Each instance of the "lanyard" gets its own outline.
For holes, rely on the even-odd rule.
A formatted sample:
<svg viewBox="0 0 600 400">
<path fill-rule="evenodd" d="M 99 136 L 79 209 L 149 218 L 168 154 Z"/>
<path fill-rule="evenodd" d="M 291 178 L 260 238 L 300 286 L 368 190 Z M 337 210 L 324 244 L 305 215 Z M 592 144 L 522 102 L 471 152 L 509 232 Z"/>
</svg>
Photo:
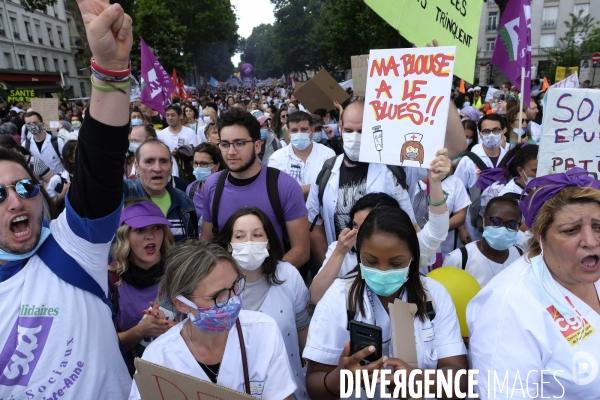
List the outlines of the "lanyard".
<svg viewBox="0 0 600 400">
<path fill-rule="evenodd" d="M 374 322 L 374 324 L 372 324 L 377 326 L 376 320 L 375 305 L 375 303 L 374 305 L 372 290 L 366 284 L 366 290 L 367 296 L 371 304 Z M 393 351 L 391 339 L 391 328 L 390 331 L 390 339 L 387 340 L 382 342 L 382 345 L 386 343 L 390 342 L 390 353 L 394 354 L 393 353 Z M 390 320 L 390 329 L 391 327 L 391 318 Z"/>
</svg>

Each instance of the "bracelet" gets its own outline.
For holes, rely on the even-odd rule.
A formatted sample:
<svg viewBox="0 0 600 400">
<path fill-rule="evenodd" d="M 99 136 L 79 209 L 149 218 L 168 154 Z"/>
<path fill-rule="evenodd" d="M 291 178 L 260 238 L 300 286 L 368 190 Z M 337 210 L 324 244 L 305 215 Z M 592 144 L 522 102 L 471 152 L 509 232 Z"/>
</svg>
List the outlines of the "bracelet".
<svg viewBox="0 0 600 400">
<path fill-rule="evenodd" d="M 449 195 L 446 191 L 443 191 L 444 197 L 444 199 L 438 203 L 433 203 L 430 198 L 430 195 L 427 195 L 427 202 L 428 202 L 430 206 L 437 207 L 435 206 L 440 206 L 446 203 L 447 200 Z"/>
<path fill-rule="evenodd" d="M 105 69 L 96 64 L 94 57 L 92 56 L 90 60 L 90 64 L 93 70 L 97 71 L 101 74 L 112 77 L 119 78 L 127 77 L 131 74 L 132 68 L 131 60 L 129 60 L 128 65 L 128 69 L 120 71 L 113 71 Z"/>
<path fill-rule="evenodd" d="M 119 85 L 117 84 L 113 84 L 107 81 L 104 82 L 109 86 L 107 86 L 99 85 L 94 82 L 93 77 L 94 76 L 90 77 L 92 87 L 96 89 L 97 90 L 104 92 L 115 92 L 119 91 L 125 94 L 125 90 L 129 89 L 131 86 L 131 81 L 128 80 L 128 81 Z"/>
<path fill-rule="evenodd" d="M 335 398 L 339 398 L 339 395 L 337 395 L 334 393 L 327 387 L 326 380 L 327 376 L 333 371 L 330 371 L 326 373 L 324 377 L 324 386 L 326 390 L 329 394 Z"/>
</svg>

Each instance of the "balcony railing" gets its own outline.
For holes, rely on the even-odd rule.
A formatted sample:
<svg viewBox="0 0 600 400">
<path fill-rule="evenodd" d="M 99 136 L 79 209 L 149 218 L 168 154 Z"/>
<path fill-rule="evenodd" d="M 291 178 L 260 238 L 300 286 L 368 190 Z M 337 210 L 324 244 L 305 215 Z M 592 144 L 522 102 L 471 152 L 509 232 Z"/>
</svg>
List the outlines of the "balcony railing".
<svg viewBox="0 0 600 400">
<path fill-rule="evenodd" d="M 497 31 L 498 25 L 499 24 L 490 24 L 486 25 L 486 31 L 490 32 L 493 31 Z"/>
<path fill-rule="evenodd" d="M 544 20 L 542 24 L 542 28 L 545 29 L 551 28 L 555 28 L 557 24 L 557 20 L 555 19 L 553 20 Z"/>
</svg>

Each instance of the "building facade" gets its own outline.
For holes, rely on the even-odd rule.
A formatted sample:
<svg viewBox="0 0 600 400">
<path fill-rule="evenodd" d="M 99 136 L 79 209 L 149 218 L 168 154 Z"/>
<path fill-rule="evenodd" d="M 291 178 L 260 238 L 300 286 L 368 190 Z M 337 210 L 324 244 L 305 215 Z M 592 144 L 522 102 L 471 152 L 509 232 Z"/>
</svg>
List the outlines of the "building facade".
<svg viewBox="0 0 600 400">
<path fill-rule="evenodd" d="M 558 41 L 568 30 L 564 21 L 570 21 L 570 14 L 579 15 L 580 10 L 582 17 L 590 14 L 596 21 L 600 21 L 600 1 L 596 0 L 531 0 L 532 72 L 532 78 L 543 78 L 547 63 L 547 53 L 543 50 L 558 46 Z M 480 25 L 478 46 L 479 52 L 475 76 L 479 78 L 479 83 L 499 85 L 506 80 L 497 67 L 489 65 L 493 52 L 500 22 L 500 11 L 494 0 L 489 0 L 484 5 Z M 600 82 L 600 73 L 596 80 Z"/>
<path fill-rule="evenodd" d="M 5 101 L 27 101 L 27 97 L 47 97 L 56 96 L 68 98 L 89 96 L 90 90 L 89 71 L 81 71 L 81 66 L 74 56 L 83 51 L 83 43 L 77 33 L 71 12 L 66 9 L 64 0 L 58 0 L 57 4 L 42 11 L 26 12 L 20 4 L 20 0 L 0 0 L 0 93 Z"/>
</svg>

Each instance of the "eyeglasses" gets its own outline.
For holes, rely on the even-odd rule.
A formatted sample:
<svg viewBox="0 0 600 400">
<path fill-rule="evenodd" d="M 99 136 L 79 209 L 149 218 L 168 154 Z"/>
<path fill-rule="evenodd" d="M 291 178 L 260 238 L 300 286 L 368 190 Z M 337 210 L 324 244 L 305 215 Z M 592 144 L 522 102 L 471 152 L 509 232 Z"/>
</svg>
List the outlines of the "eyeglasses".
<svg viewBox="0 0 600 400">
<path fill-rule="evenodd" d="M 522 119 L 522 125 L 523 123 L 525 125 L 529 123 L 529 120 L 527 119 Z M 514 119 L 513 122 L 517 122 L 519 121 L 518 117 L 517 119 Z"/>
<path fill-rule="evenodd" d="M 218 145 L 221 151 L 223 152 L 227 152 L 232 144 L 235 149 L 235 150 L 240 151 L 244 149 L 246 144 L 247 143 L 251 142 L 255 142 L 255 140 L 247 140 L 237 139 L 239 140 L 234 140 L 232 143 L 224 141 L 221 141 Z"/>
<path fill-rule="evenodd" d="M 243 276 L 239 276 L 230 288 L 221 290 L 218 293 L 211 297 L 205 296 L 188 296 L 189 298 L 200 297 L 207 299 L 211 298 L 214 302 L 216 307 L 220 308 L 224 307 L 228 303 L 232 296 L 231 293 L 238 297 L 242 292 L 244 290 L 246 277 L 242 275 Z"/>
<path fill-rule="evenodd" d="M 503 129 L 495 127 L 497 128 L 493 128 L 492 130 L 488 129 L 481 130 L 481 134 L 485 136 L 491 134 L 489 133 L 498 134 L 502 133 L 502 130 Z"/>
<path fill-rule="evenodd" d="M 210 168 L 214 167 L 215 163 L 213 162 L 208 163 L 206 162 L 194 162 L 192 163 L 194 168 L 200 167 L 203 168 Z"/>
<path fill-rule="evenodd" d="M 40 190 L 39 185 L 34 181 L 30 179 L 21 179 L 13 185 L 8 185 L 6 186 L 0 185 L 0 204 L 7 200 L 8 196 L 8 188 L 13 187 L 18 196 L 24 199 L 33 199 L 39 194 Z"/>
<path fill-rule="evenodd" d="M 488 219 L 489 219 L 491 226 L 497 228 L 504 226 L 509 230 L 513 231 L 517 231 L 519 229 L 520 223 L 516 221 L 511 221 L 505 222 L 501 219 L 496 217 L 484 217 Z"/>
<path fill-rule="evenodd" d="M 288 115 L 287 114 L 285 115 L 282 114 L 281 117 L 283 119 L 287 119 Z"/>
</svg>

